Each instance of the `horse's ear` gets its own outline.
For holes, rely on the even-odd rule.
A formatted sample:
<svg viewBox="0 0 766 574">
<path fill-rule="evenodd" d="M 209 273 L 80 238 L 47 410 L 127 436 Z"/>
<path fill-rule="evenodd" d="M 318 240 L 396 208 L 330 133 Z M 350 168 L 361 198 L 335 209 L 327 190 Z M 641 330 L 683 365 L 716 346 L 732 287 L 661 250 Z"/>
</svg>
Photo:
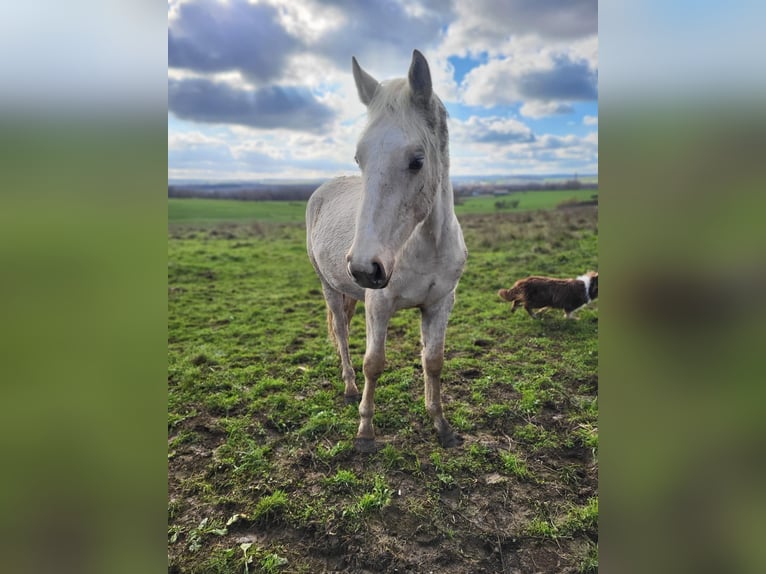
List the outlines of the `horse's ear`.
<svg viewBox="0 0 766 574">
<path fill-rule="evenodd" d="M 417 50 L 414 50 L 411 64 L 408 75 L 409 84 L 413 94 L 413 99 L 417 102 L 426 105 L 430 102 L 432 91 L 432 83 L 430 71 L 427 61 L 421 52 Z"/>
<path fill-rule="evenodd" d="M 352 57 L 352 69 L 359 97 L 363 104 L 368 106 L 379 86 L 379 82 L 373 77 L 362 69 L 355 57 Z"/>
</svg>

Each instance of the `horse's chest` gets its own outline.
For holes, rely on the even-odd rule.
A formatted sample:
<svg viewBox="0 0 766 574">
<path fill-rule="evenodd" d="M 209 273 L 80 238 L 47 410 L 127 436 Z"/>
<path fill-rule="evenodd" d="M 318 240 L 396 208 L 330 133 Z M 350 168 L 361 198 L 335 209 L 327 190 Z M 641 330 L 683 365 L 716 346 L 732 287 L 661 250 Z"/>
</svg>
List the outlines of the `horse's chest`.
<svg viewBox="0 0 766 574">
<path fill-rule="evenodd" d="M 404 308 L 429 305 L 440 300 L 454 290 L 460 274 L 443 269 L 438 271 L 412 273 L 402 277 L 397 298 L 397 307 Z"/>
</svg>

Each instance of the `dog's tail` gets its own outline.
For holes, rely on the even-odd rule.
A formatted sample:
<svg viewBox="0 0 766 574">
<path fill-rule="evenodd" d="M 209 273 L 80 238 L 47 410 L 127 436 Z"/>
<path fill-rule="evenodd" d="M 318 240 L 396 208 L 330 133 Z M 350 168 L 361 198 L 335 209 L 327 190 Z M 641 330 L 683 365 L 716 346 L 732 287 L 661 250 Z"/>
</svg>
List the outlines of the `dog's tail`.
<svg viewBox="0 0 766 574">
<path fill-rule="evenodd" d="M 500 289 L 498 292 L 498 296 L 503 300 L 511 302 L 512 304 L 510 309 L 513 314 L 517 306 L 523 303 L 523 295 L 520 289 L 515 285 L 510 289 Z"/>
<path fill-rule="evenodd" d="M 522 295 L 518 287 L 516 285 L 510 289 L 501 289 L 498 291 L 498 295 L 501 299 L 512 302 L 518 301 L 522 301 Z"/>
</svg>

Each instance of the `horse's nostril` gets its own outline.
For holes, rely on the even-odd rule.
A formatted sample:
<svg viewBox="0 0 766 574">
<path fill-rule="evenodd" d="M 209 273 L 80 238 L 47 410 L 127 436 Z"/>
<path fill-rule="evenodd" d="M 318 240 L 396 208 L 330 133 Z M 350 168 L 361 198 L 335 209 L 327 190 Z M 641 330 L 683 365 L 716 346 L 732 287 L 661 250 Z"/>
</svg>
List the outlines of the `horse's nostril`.
<svg viewBox="0 0 766 574">
<path fill-rule="evenodd" d="M 383 267 L 377 262 L 372 262 L 373 270 L 373 281 L 377 283 L 385 281 L 385 275 Z"/>
<path fill-rule="evenodd" d="M 388 282 L 385 272 L 384 266 L 378 261 L 374 260 L 366 267 L 360 268 L 350 262 L 347 266 L 347 270 L 349 274 L 357 284 L 365 288 L 378 289 L 384 288 Z"/>
</svg>

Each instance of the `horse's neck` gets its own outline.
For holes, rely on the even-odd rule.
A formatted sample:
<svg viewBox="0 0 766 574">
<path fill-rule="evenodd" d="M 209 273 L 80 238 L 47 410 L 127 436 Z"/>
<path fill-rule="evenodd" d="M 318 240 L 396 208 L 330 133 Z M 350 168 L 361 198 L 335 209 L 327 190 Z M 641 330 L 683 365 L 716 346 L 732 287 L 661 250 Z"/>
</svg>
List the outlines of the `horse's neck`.
<svg viewBox="0 0 766 574">
<path fill-rule="evenodd" d="M 438 247 L 444 239 L 444 234 L 448 231 L 455 220 L 453 192 L 448 172 L 440 177 L 439 187 L 435 195 L 433 205 L 428 217 L 423 221 L 422 231 L 432 237 Z"/>
</svg>

